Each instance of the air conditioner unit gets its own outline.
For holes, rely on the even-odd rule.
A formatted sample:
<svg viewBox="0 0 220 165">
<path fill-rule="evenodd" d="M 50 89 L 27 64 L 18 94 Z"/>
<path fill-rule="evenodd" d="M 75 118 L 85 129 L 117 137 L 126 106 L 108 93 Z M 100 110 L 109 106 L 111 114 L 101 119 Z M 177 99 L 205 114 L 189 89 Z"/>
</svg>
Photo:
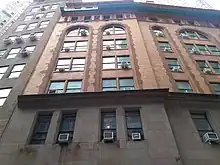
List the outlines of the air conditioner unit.
<svg viewBox="0 0 220 165">
<path fill-rule="evenodd" d="M 36 19 L 40 19 L 39 15 L 38 17 L 37 15 Z"/>
<path fill-rule="evenodd" d="M 114 132 L 104 132 L 103 134 L 103 138 L 104 142 L 113 142 L 114 140 Z"/>
<path fill-rule="evenodd" d="M 70 50 L 69 46 L 68 48 L 67 46 L 65 49 L 65 52 L 69 52 Z"/>
<path fill-rule="evenodd" d="M 204 134 L 203 137 L 204 142 L 207 143 L 211 144 L 213 142 L 218 142 L 219 140 L 218 134 L 214 132 L 208 132 Z"/>
<path fill-rule="evenodd" d="M 17 44 L 19 44 L 23 42 L 23 38 L 19 37 L 16 37 L 15 40 Z"/>
<path fill-rule="evenodd" d="M 172 51 L 171 47 L 165 47 L 163 50 L 163 51 L 168 52 L 172 52 Z"/>
<path fill-rule="evenodd" d="M 111 33 L 108 31 L 106 31 L 106 35 L 110 35 Z"/>
<path fill-rule="evenodd" d="M 40 8 L 41 11 L 45 11 L 46 9 L 43 7 Z"/>
<path fill-rule="evenodd" d="M 21 53 L 22 57 L 26 57 L 30 55 L 30 54 L 25 48 L 24 51 L 23 49 Z"/>
<path fill-rule="evenodd" d="M 200 55 L 202 53 L 200 51 L 193 48 L 193 49 L 190 50 L 191 55 L 192 54 L 195 54 Z"/>
<path fill-rule="evenodd" d="M 60 133 L 58 137 L 58 143 L 61 144 L 68 144 L 70 139 L 70 134 L 68 133 Z"/>
<path fill-rule="evenodd" d="M 130 65 L 130 63 L 125 61 L 122 61 L 121 64 L 121 68 L 124 69 L 128 69 Z"/>
<path fill-rule="evenodd" d="M 174 66 L 173 68 L 172 66 L 172 71 L 177 72 L 181 72 L 182 70 L 180 66 Z"/>
<path fill-rule="evenodd" d="M 50 90 L 49 89 L 48 94 L 55 94 L 56 92 L 56 90 Z"/>
<path fill-rule="evenodd" d="M 9 45 L 13 43 L 13 41 L 9 38 L 5 39 L 4 38 L 4 43 L 5 45 Z"/>
<path fill-rule="evenodd" d="M 141 134 L 139 133 L 132 133 L 132 139 L 133 141 L 140 140 L 141 140 Z"/>
<path fill-rule="evenodd" d="M 203 71 L 203 73 L 210 74 L 212 73 L 212 70 L 209 68 L 204 68 Z"/>
<path fill-rule="evenodd" d="M 190 39 L 190 38 L 187 34 L 181 33 L 180 36 L 181 38 L 186 39 Z"/>
<path fill-rule="evenodd" d="M 59 71 L 60 72 L 64 72 L 65 70 L 65 68 L 59 68 L 58 72 Z"/>
<path fill-rule="evenodd" d="M 29 37 L 30 41 L 36 41 L 37 40 L 37 36 L 35 34 L 31 34 Z"/>
<path fill-rule="evenodd" d="M 81 36 L 87 36 L 87 34 L 85 30 L 81 31 Z"/>
<path fill-rule="evenodd" d="M 157 37 L 164 37 L 164 34 L 160 31 L 156 31 L 155 34 Z"/>
<path fill-rule="evenodd" d="M 108 50 L 111 50 L 111 47 L 110 46 L 106 46 L 107 51 Z"/>
</svg>

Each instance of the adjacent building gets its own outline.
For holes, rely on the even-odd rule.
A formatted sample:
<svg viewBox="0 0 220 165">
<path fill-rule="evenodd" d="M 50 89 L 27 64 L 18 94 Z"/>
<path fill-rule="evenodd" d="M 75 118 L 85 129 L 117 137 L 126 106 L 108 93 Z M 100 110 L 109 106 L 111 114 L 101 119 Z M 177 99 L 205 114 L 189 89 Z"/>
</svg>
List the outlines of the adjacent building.
<svg viewBox="0 0 220 165">
<path fill-rule="evenodd" d="M 36 1 L 24 12 L 0 45 L 3 52 L 0 62 L 2 76 L 0 81 L 1 125 L 0 155 L 1 165 L 55 165 L 97 165 L 101 164 L 132 165 L 138 164 L 157 165 L 205 165 L 210 164 L 219 165 L 220 145 L 219 146 L 220 126 L 219 96 L 220 90 L 220 50 L 219 11 L 170 6 L 148 3 L 138 3 L 130 1 L 90 2 L 84 3 L 80 1 L 49 1 Z"/>
</svg>

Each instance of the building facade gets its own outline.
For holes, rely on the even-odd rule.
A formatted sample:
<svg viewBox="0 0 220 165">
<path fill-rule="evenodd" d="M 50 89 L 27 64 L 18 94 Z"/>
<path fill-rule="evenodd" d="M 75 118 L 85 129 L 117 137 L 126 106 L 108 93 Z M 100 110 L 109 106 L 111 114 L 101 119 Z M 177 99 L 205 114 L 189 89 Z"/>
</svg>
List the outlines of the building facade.
<svg viewBox="0 0 220 165">
<path fill-rule="evenodd" d="M 14 32 L 13 30 L 35 27 L 33 33 L 40 32 L 41 26 L 46 27 L 40 41 L 36 41 L 36 46 L 31 56 L 21 55 L 22 59 L 7 60 L 8 56 L 14 57 L 12 52 L 4 54 L 2 65 L 9 61 L 8 65 L 26 64 L 19 78 L 11 80 L 13 69 L 2 75 L 2 91 L 6 91 L 9 95 L 0 96 L 2 100 L 1 114 L 2 118 L 1 126 L 0 159 L 2 165 L 36 165 L 40 164 L 49 165 L 113 164 L 128 165 L 142 164 L 153 165 L 205 165 L 210 164 L 219 165 L 220 146 L 217 135 L 220 135 L 219 104 L 220 81 L 219 77 L 220 69 L 220 50 L 219 11 L 167 6 L 124 1 L 85 3 L 78 1 L 57 2 L 53 1 L 41 1 L 33 3 L 16 23 L 10 34 L 23 35 L 28 31 Z M 48 12 L 52 11 L 52 6 L 60 4 L 60 8 L 55 9 L 52 17 L 35 18 L 42 13 L 41 6 L 49 5 Z M 40 11 L 31 18 L 31 11 Z M 11 48 L 16 48 L 17 45 L 11 44 Z M 29 46 L 24 42 L 21 47 Z M 43 8 L 43 14 L 49 15 Z M 25 19 L 30 19 L 26 24 Z M 20 63 L 16 62 L 26 59 Z"/>
</svg>

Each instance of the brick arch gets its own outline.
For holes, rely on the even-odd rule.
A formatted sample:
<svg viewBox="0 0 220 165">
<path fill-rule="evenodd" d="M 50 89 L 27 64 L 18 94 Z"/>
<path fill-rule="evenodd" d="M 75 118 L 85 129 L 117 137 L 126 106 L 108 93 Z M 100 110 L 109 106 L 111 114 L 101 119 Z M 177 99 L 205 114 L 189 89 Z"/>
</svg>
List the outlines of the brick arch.
<svg viewBox="0 0 220 165">
<path fill-rule="evenodd" d="M 124 24 L 119 22 L 110 22 L 112 23 L 107 23 L 99 27 L 98 31 L 101 32 L 102 32 L 106 29 L 112 26 L 115 26 L 120 27 L 124 29 L 126 32 L 127 27 L 128 26 Z"/>
<path fill-rule="evenodd" d="M 62 35 L 64 32 L 64 36 L 65 35 L 71 31 L 72 30 L 79 28 L 86 28 L 84 29 L 89 30 L 89 34 L 93 33 L 92 32 L 92 27 L 86 24 L 73 24 L 75 25 L 70 25 L 64 29 Z"/>
</svg>

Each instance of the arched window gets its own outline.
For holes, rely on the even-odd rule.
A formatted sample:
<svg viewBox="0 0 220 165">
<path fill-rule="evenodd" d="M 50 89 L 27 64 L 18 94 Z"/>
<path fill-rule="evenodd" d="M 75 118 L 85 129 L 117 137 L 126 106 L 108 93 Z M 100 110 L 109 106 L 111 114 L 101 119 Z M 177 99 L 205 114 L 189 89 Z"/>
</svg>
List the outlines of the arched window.
<svg viewBox="0 0 220 165">
<path fill-rule="evenodd" d="M 180 32 L 179 36 L 184 39 L 191 39 L 204 40 L 208 40 L 208 37 L 204 34 L 203 34 L 200 32 L 193 30 L 184 30 L 180 31 Z"/>
<path fill-rule="evenodd" d="M 117 26 L 111 26 L 107 28 L 103 31 L 103 35 L 111 35 L 115 34 L 116 35 L 121 34 L 125 34 L 125 30 L 121 27 Z"/>
<path fill-rule="evenodd" d="M 153 27 L 152 30 L 155 36 L 160 37 L 165 37 L 165 35 L 162 28 L 158 27 Z"/>
<path fill-rule="evenodd" d="M 80 27 L 75 29 L 74 29 L 70 31 L 67 33 L 67 37 L 71 37 L 82 36 L 88 36 L 89 34 L 89 33 L 88 29 Z"/>
</svg>

